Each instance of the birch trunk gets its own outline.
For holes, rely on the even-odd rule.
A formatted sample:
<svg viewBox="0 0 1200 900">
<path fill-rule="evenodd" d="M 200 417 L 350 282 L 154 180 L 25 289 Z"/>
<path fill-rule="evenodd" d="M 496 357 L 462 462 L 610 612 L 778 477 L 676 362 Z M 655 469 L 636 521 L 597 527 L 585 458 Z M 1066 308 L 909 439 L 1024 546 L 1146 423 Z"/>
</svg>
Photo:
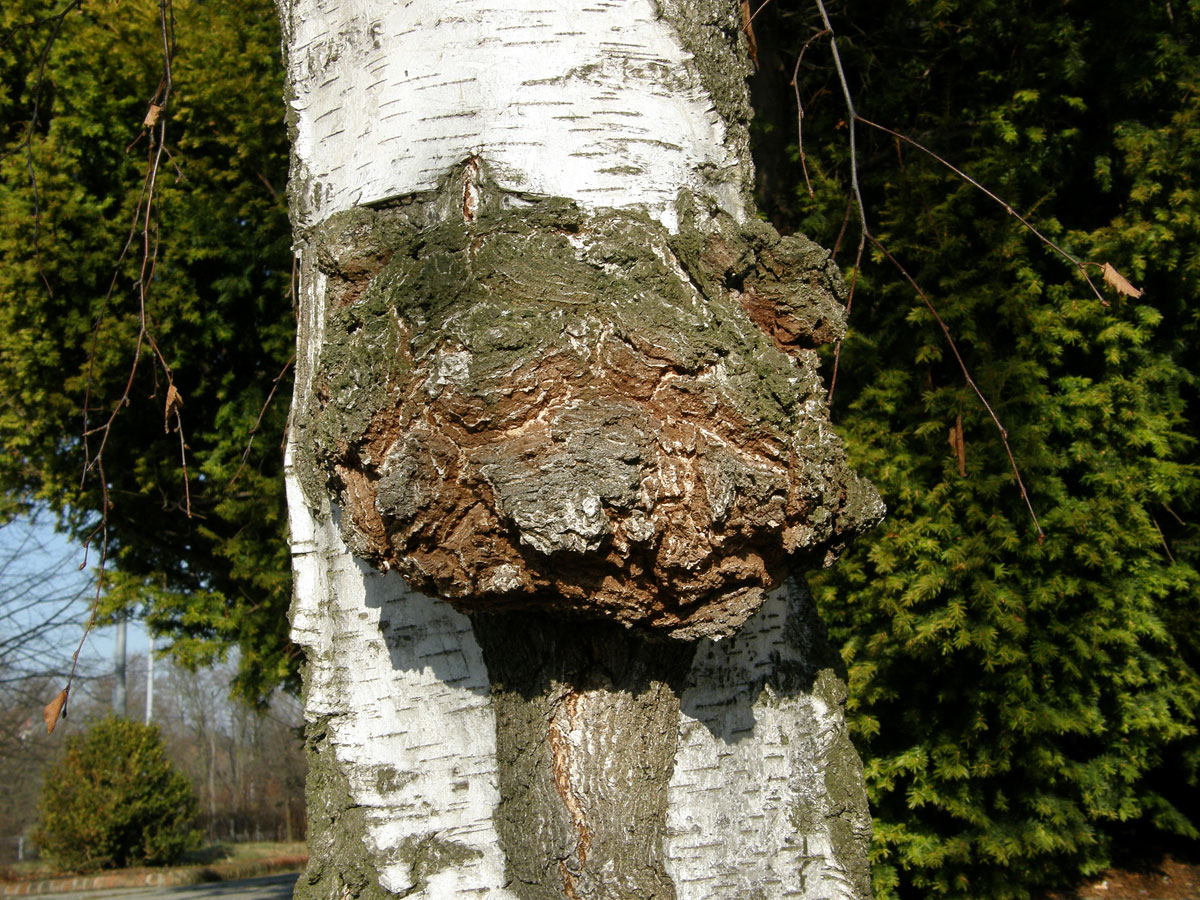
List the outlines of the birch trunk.
<svg viewBox="0 0 1200 900">
<path fill-rule="evenodd" d="M 829 563 L 847 540 L 883 515 L 877 494 L 846 468 L 823 403 L 813 346 L 841 334 L 840 281 L 826 253 L 800 238 L 783 238 L 755 218 L 748 142 L 747 49 L 737 0 L 536 3 L 532 0 L 279 0 L 289 72 L 293 220 L 301 291 L 297 386 L 287 458 L 294 573 L 293 637 L 305 650 L 310 864 L 296 897 L 551 898 L 860 898 L 869 896 L 868 819 L 859 761 L 844 732 L 844 684 L 795 565 Z"/>
</svg>

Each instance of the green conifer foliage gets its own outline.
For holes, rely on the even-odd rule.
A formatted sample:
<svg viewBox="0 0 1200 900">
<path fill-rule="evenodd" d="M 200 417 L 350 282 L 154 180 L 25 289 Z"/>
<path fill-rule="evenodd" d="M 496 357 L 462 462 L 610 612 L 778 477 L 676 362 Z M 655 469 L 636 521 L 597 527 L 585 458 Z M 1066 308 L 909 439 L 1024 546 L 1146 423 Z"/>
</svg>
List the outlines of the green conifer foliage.
<svg viewBox="0 0 1200 900">
<path fill-rule="evenodd" d="M 87 733 L 69 738 L 64 757 L 46 773 L 40 808 L 40 821 L 35 839 L 41 851 L 61 866 L 77 871 L 173 863 L 197 842 L 198 834 L 192 827 L 198 804 L 187 777 L 171 768 L 157 727 L 109 716 L 91 727 Z"/>
<path fill-rule="evenodd" d="M 157 250 L 144 318 L 181 394 L 189 483 L 185 493 L 179 434 L 164 427 L 168 380 L 144 342 L 126 407 L 117 414 L 102 457 L 110 504 L 107 608 L 125 606 L 144 611 L 155 630 L 174 636 L 177 657 L 194 664 L 240 646 L 242 694 L 257 698 L 296 673 L 285 622 L 290 590 L 281 471 L 281 441 L 290 393 L 290 372 L 277 380 L 292 355 L 291 254 L 284 193 L 287 159 L 277 18 L 270 0 L 174 0 L 173 88 L 148 240 Z M 103 436 L 94 432 L 83 447 L 85 397 L 93 430 L 118 409 L 132 367 L 140 323 L 138 282 L 144 240 L 140 225 L 123 257 L 143 186 L 151 138 L 142 124 L 163 72 L 158 0 L 98 0 L 66 14 L 43 67 L 38 60 L 65 4 L 15 0 L 0 9 L 0 178 L 0 513 L 33 503 L 51 506 L 78 538 L 94 535 L 104 503 L 99 470 L 83 471 Z"/>
<path fill-rule="evenodd" d="M 898 4 L 854 0 L 831 9 L 860 114 L 906 133 L 950 160 L 1035 220 L 1050 238 L 1083 259 L 1110 263 L 1146 292 L 1138 299 L 1106 288 L 1104 306 L 1072 268 L 979 191 L 909 145 L 859 125 L 860 168 L 872 230 L 929 294 L 1003 425 L 1046 537 L 1040 542 L 996 428 L 966 382 L 932 315 L 895 269 L 870 247 L 858 280 L 849 338 L 842 350 L 834 413 L 856 465 L 877 484 L 889 506 L 888 520 L 818 581 L 820 605 L 850 667 L 852 723 L 865 758 L 876 821 L 876 887 L 880 897 L 1016 898 L 1103 868 L 1130 826 L 1196 837 L 1191 797 L 1178 786 L 1195 775 L 1198 606 L 1194 519 L 1197 487 L 1194 365 L 1198 242 L 1196 237 L 1198 4 L 1017 4 L 975 0 L 919 0 Z M 818 199 L 801 194 L 790 203 L 798 227 L 831 242 L 843 223 L 849 178 L 844 108 L 826 48 L 801 74 L 808 162 Z M 778 10 L 797 48 L 817 19 L 798 2 Z M 948 438 L 961 417 L 966 474 Z M 852 264 L 857 234 L 850 224 L 838 258 Z"/>
</svg>

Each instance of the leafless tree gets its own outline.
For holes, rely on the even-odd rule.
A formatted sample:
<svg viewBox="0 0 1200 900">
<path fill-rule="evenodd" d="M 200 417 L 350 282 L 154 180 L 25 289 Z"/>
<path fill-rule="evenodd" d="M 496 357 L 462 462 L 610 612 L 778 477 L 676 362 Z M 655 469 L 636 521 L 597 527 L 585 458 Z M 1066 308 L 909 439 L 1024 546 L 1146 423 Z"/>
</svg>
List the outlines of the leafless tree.
<svg viewBox="0 0 1200 900">
<path fill-rule="evenodd" d="M 175 763 L 192 778 L 201 804 L 200 824 L 210 840 L 299 840 L 304 834 L 303 786 L 305 771 L 303 747 L 298 731 L 301 715 L 297 699 L 281 692 L 265 710 L 256 710 L 230 697 L 229 682 L 233 669 L 227 664 L 200 671 L 188 671 L 168 664 L 156 687 L 156 722 L 162 727 Z"/>
<path fill-rule="evenodd" d="M 55 743 L 47 741 L 40 711 L 50 687 L 64 677 L 63 661 L 70 659 L 69 649 L 78 641 L 90 591 L 90 578 L 80 571 L 69 548 L 55 544 L 45 523 L 35 518 L 17 518 L 0 525 L 0 783 L 6 786 L 0 793 L 0 862 L 15 859 L 23 846 L 20 839 L 36 819 L 36 803 L 41 784 L 41 772 L 57 751 Z M 90 680 L 86 675 L 79 680 L 79 695 L 86 699 Z"/>
</svg>

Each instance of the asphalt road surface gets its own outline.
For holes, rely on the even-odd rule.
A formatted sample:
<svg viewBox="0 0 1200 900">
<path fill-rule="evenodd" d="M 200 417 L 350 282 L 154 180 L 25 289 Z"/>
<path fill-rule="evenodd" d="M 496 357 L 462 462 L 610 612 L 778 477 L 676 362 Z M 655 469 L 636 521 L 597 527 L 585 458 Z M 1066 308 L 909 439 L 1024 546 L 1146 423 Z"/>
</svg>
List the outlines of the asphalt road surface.
<svg viewBox="0 0 1200 900">
<path fill-rule="evenodd" d="M 297 872 L 236 881 L 226 881 L 204 884 L 168 887 L 115 888 L 84 892 L 39 895 L 60 900 L 75 898 L 91 900 L 110 898 L 114 900 L 291 900 L 294 885 L 299 876 Z"/>
</svg>

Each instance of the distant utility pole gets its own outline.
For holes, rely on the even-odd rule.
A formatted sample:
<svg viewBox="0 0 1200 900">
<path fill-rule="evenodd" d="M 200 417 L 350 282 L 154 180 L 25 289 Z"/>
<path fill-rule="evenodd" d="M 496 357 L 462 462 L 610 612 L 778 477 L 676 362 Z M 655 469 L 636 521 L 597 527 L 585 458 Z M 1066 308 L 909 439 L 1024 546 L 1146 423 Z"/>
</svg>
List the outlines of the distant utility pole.
<svg viewBox="0 0 1200 900">
<path fill-rule="evenodd" d="M 147 657 L 146 703 L 145 712 L 145 724 L 149 725 L 152 721 L 153 709 L 154 677 L 154 650 L 153 641 L 152 637 L 148 644 Z"/>
<path fill-rule="evenodd" d="M 116 640 L 114 653 L 115 661 L 115 676 L 113 694 L 113 714 L 124 718 L 128 718 L 128 712 L 126 682 L 126 641 L 127 619 L 126 611 L 122 610 L 118 615 Z"/>
</svg>

